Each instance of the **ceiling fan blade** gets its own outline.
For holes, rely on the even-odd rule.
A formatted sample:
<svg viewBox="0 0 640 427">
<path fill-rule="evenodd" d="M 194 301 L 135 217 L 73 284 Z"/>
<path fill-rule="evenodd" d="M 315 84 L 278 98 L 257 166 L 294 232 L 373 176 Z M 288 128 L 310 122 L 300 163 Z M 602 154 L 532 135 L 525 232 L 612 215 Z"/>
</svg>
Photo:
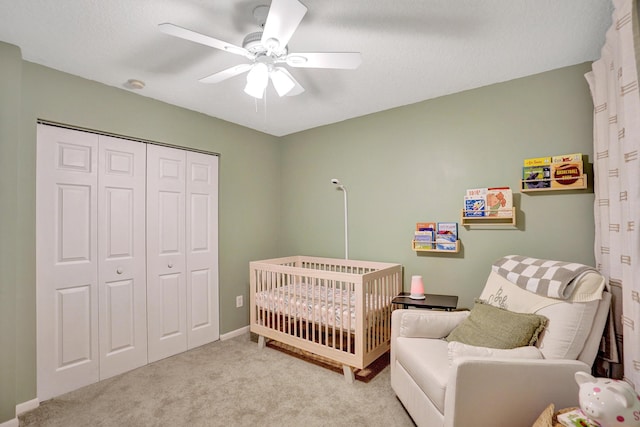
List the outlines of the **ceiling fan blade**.
<svg viewBox="0 0 640 427">
<path fill-rule="evenodd" d="M 231 44 L 203 34 L 192 31 L 170 23 L 162 23 L 158 25 L 160 30 L 164 33 L 173 36 L 204 45 L 215 48 L 232 53 L 244 56 L 252 59 L 254 55 L 242 47 Z"/>
<path fill-rule="evenodd" d="M 287 55 L 286 62 L 289 66 L 301 68 L 320 68 L 343 69 L 354 69 L 358 68 L 362 61 L 361 54 L 356 52 L 327 52 L 325 53 L 294 53 Z"/>
<path fill-rule="evenodd" d="M 251 68 L 252 64 L 241 64 L 236 66 L 235 66 L 213 74 L 203 78 L 198 81 L 205 83 L 218 83 L 247 71 Z"/>
<path fill-rule="evenodd" d="M 277 72 L 276 77 L 279 74 L 285 76 L 282 80 L 284 80 L 284 78 L 288 78 L 288 81 L 293 84 L 293 87 L 284 94 L 287 96 L 295 96 L 300 94 L 304 92 L 305 90 L 286 69 L 282 67 L 277 67 L 271 74 L 271 79 L 274 86 L 279 95 L 282 96 L 278 90 L 278 87 L 276 81 L 278 77 L 274 80 L 273 73 Z"/>
<path fill-rule="evenodd" d="M 280 50 L 284 49 L 306 13 L 307 9 L 304 5 L 297 0 L 273 0 L 271 4 L 265 24 L 261 42 L 263 46 L 273 50 Z M 278 41 L 275 46 L 273 40 Z"/>
</svg>

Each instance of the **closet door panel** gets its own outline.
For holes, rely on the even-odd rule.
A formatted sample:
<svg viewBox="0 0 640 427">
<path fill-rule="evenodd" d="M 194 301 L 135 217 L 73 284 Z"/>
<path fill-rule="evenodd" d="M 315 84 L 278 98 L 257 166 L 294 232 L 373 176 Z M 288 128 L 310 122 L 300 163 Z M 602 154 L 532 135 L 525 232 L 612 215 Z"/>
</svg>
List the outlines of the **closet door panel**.
<svg viewBox="0 0 640 427">
<path fill-rule="evenodd" d="M 183 335 L 184 325 L 184 321 L 181 320 L 185 313 L 180 307 L 181 301 L 185 299 L 180 295 L 183 291 L 183 287 L 181 286 L 182 278 L 180 274 L 163 274 L 159 278 L 160 307 L 162 311 L 161 316 L 161 324 L 159 325 L 160 339 L 165 340 L 175 336 Z"/>
<path fill-rule="evenodd" d="M 185 266 L 185 179 L 186 153 L 180 150 L 152 145 L 148 145 L 147 150 L 147 290 L 148 312 L 148 347 L 149 363 L 187 350 L 187 312 Z"/>
<path fill-rule="evenodd" d="M 37 126 L 36 222 L 36 243 L 37 357 L 37 377 L 38 399 L 45 400 L 97 381 L 99 373 L 97 269 L 97 186 L 98 136 L 44 125 Z"/>
<path fill-rule="evenodd" d="M 57 324 L 55 330 L 59 332 L 56 336 L 58 367 L 65 369 L 91 362 L 92 357 L 91 304 L 91 286 L 75 286 L 58 290 L 55 303 L 56 320 Z"/>
<path fill-rule="evenodd" d="M 191 304 L 190 323 L 190 331 L 196 331 L 200 328 L 210 326 L 213 313 L 213 308 L 211 304 L 210 285 L 211 281 L 209 269 L 202 270 L 190 271 L 190 281 L 189 279 L 191 294 Z"/>
<path fill-rule="evenodd" d="M 194 152 L 187 152 L 187 201 L 186 206 L 187 226 L 187 278 L 188 348 L 193 348 L 219 339 L 218 280 L 218 219 L 217 215 L 218 185 L 218 157 Z"/>
<path fill-rule="evenodd" d="M 146 144 L 100 135 L 99 146 L 99 157 L 98 240 L 99 244 L 100 352 L 100 378 L 104 379 L 134 369 L 147 363 L 146 286 L 146 246 L 145 242 L 146 226 Z"/>
</svg>

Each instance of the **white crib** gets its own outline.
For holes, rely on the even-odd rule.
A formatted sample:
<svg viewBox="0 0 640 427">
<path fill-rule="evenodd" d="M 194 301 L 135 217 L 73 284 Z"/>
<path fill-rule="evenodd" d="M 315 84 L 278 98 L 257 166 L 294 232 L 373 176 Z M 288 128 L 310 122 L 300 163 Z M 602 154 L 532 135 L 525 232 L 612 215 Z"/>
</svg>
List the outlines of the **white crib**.
<svg viewBox="0 0 640 427">
<path fill-rule="evenodd" d="M 300 256 L 282 258 L 250 262 L 250 330 L 258 335 L 261 348 L 265 343 L 265 338 L 272 339 L 342 364 L 345 376 L 349 382 L 353 381 L 353 368 L 364 369 L 389 349 L 391 325 L 392 299 L 402 291 L 402 266 L 398 264 Z"/>
</svg>

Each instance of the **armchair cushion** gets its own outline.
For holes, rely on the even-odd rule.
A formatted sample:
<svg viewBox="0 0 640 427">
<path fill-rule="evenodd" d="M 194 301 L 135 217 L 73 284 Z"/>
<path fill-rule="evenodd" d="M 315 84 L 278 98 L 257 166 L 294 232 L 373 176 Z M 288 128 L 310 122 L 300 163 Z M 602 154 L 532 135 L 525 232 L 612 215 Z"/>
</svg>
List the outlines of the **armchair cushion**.
<svg viewBox="0 0 640 427">
<path fill-rule="evenodd" d="M 546 359 L 576 359 L 585 345 L 585 341 L 590 333 L 597 309 L 600 303 L 599 299 L 592 300 L 584 296 L 595 294 L 601 297 L 604 280 L 603 276 L 593 272 L 582 275 L 577 282 L 575 292 L 566 300 L 555 299 L 541 296 L 520 288 L 503 277 L 492 271 L 489 276 L 479 299 L 485 303 L 508 310 L 523 313 L 533 313 L 545 316 L 548 320 L 544 331 L 540 335 L 537 344 Z"/>
<path fill-rule="evenodd" d="M 447 341 L 456 341 L 475 346 L 503 349 L 510 349 L 535 344 L 547 321 L 546 317 L 536 314 L 511 312 L 491 305 L 485 304 L 478 300 L 475 304 L 468 317 L 463 321 L 446 337 Z"/>
<path fill-rule="evenodd" d="M 509 359 L 515 358 L 522 359 L 542 359 L 543 357 L 542 352 L 536 346 L 527 346 L 510 349 L 497 349 L 485 347 L 472 346 L 459 342 L 453 341 L 448 343 L 448 353 L 449 363 L 460 357 L 502 358 Z"/>
</svg>

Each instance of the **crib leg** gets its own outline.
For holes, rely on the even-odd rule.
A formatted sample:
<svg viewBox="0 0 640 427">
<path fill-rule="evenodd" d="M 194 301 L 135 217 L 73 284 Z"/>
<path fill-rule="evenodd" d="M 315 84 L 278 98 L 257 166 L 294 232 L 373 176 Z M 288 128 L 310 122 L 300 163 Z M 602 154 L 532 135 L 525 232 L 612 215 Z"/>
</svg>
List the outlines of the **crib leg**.
<svg viewBox="0 0 640 427">
<path fill-rule="evenodd" d="M 261 335 L 259 335 L 258 338 L 258 345 L 259 349 L 263 349 L 265 348 L 266 342 L 265 337 Z"/>
<path fill-rule="evenodd" d="M 354 373 L 353 369 L 349 366 L 347 365 L 343 365 L 343 370 L 345 379 L 347 383 L 352 384 L 354 381 Z"/>
</svg>

